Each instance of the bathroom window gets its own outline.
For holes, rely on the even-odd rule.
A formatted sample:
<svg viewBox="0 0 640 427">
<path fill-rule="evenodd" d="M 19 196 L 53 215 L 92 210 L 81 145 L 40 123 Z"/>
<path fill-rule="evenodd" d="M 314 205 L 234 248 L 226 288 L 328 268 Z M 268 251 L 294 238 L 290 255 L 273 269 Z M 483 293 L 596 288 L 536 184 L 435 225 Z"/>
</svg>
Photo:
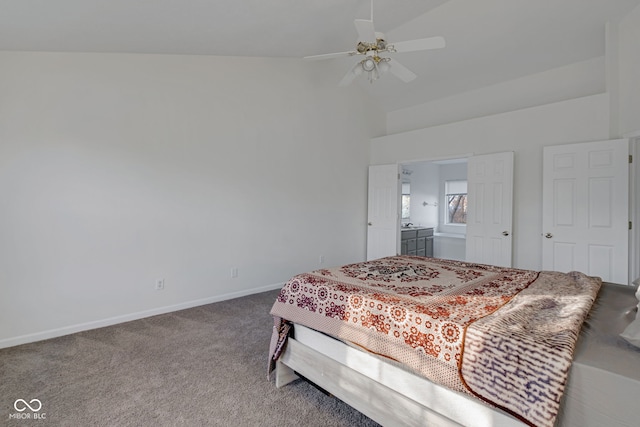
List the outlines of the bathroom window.
<svg viewBox="0 0 640 427">
<path fill-rule="evenodd" d="M 445 195 L 446 217 L 446 224 L 458 224 L 465 225 L 467 220 L 467 180 L 453 180 L 451 181 L 445 181 Z"/>
</svg>

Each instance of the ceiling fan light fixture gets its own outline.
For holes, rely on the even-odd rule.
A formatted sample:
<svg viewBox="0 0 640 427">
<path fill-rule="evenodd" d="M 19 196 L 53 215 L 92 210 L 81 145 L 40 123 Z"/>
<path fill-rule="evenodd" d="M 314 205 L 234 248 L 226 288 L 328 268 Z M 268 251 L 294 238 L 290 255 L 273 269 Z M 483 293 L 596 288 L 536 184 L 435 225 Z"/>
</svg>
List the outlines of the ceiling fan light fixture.
<svg viewBox="0 0 640 427">
<path fill-rule="evenodd" d="M 380 75 L 383 75 L 387 73 L 391 67 L 389 63 L 389 58 L 381 58 L 381 59 L 378 63 L 377 67 Z"/>
<path fill-rule="evenodd" d="M 365 58 L 358 61 L 340 82 L 338 86 L 345 86 L 349 84 L 358 76 L 365 73 L 371 84 L 381 76 L 390 72 L 404 82 L 410 82 L 418 76 L 394 59 L 381 57 L 380 54 L 409 52 L 441 48 L 445 47 L 445 40 L 441 36 L 402 41 L 391 44 L 386 42 L 384 34 L 375 31 L 373 23 L 373 0 L 371 0 L 371 19 L 356 19 L 354 23 L 359 39 L 355 50 L 351 51 L 309 56 L 304 58 L 311 60 L 337 58 L 357 55 L 361 55 Z"/>
<path fill-rule="evenodd" d="M 358 63 L 357 68 L 367 73 L 368 80 L 371 83 L 379 78 L 381 74 L 379 68 L 379 63 L 382 59 L 378 57 L 367 57 Z"/>
<path fill-rule="evenodd" d="M 368 57 L 361 61 L 361 64 L 364 71 L 370 72 L 374 71 L 377 67 L 375 66 L 377 65 L 375 59 L 371 57 Z"/>
</svg>

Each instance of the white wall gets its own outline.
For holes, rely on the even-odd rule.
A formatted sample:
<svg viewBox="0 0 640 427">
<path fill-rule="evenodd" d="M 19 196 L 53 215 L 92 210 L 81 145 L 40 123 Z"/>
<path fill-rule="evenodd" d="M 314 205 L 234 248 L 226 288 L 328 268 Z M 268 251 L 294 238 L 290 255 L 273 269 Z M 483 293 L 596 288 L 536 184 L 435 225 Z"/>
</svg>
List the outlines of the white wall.
<svg viewBox="0 0 640 427">
<path fill-rule="evenodd" d="M 371 164 L 403 163 L 413 160 L 423 160 L 463 156 L 468 153 L 481 154 L 506 151 L 515 151 L 514 180 L 514 247 L 513 258 L 515 268 L 541 269 L 541 247 L 542 147 L 547 145 L 608 139 L 609 129 L 608 94 L 599 94 L 566 101 L 438 126 L 376 138 L 371 141 Z"/>
<path fill-rule="evenodd" d="M 320 69 L 296 60 L 255 58 L 106 54 L 20 53 L 1 52 L 0 57 L 0 261 L 0 347 L 276 287 L 294 274 L 318 267 L 321 254 L 326 266 L 364 260 L 366 244 L 366 189 L 369 137 L 383 133 L 384 115 L 370 108 L 356 86 L 345 90 L 321 79 Z M 154 291 L 154 281 L 164 277 L 166 290 Z M 238 268 L 238 278 L 231 279 L 231 268 Z"/>
<path fill-rule="evenodd" d="M 541 224 L 541 187 L 542 147 L 546 145 L 608 139 L 640 134 L 640 5 L 618 23 L 609 23 L 607 30 L 607 52 L 605 56 L 538 73 L 386 114 L 388 136 L 372 140 L 371 161 L 376 164 L 458 156 L 473 152 L 477 154 L 504 151 L 515 151 L 514 266 L 537 269 L 541 267 L 541 245 L 539 237 Z"/>
<path fill-rule="evenodd" d="M 410 176 L 411 188 L 410 221 L 416 226 L 437 227 L 438 221 L 438 208 L 432 205 L 438 202 L 439 195 L 438 190 L 439 170 L 438 165 L 431 163 L 415 163 L 404 165 L 404 168 L 414 171 Z M 422 205 L 425 202 L 430 204 L 426 206 Z"/>
<path fill-rule="evenodd" d="M 455 237 L 452 235 L 445 235 L 439 234 L 434 237 L 434 257 L 439 258 L 456 260 L 465 261 L 466 257 L 466 238 Z"/>
<path fill-rule="evenodd" d="M 497 114 L 606 92 L 605 77 L 605 57 L 600 57 L 489 86 L 408 108 L 390 112 L 387 116 L 388 133 L 392 134 Z"/>
<path fill-rule="evenodd" d="M 619 94 L 620 103 L 619 110 L 620 114 L 619 123 L 620 136 L 631 133 L 639 134 L 640 130 L 640 6 L 637 6 L 634 10 L 623 19 L 619 25 L 618 30 L 619 42 L 618 46 L 619 50 L 618 54 L 619 60 Z"/>
</svg>

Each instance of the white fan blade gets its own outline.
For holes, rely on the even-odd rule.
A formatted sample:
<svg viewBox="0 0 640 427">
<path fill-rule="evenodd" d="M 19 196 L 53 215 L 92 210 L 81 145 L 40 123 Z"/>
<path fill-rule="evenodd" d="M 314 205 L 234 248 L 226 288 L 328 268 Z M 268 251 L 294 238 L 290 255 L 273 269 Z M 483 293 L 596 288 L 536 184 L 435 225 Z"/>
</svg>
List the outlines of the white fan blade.
<svg viewBox="0 0 640 427">
<path fill-rule="evenodd" d="M 363 42 L 372 43 L 376 41 L 376 38 L 373 21 L 369 20 L 356 19 L 354 22 L 356 29 L 358 33 L 358 42 Z"/>
<path fill-rule="evenodd" d="M 405 41 L 392 44 L 393 48 L 398 52 L 408 52 L 421 50 L 434 49 L 444 48 L 446 44 L 443 37 L 439 36 L 435 37 L 420 39 Z"/>
<path fill-rule="evenodd" d="M 344 86 L 348 86 L 357 76 L 363 73 L 362 67 L 359 61 L 343 78 L 339 83 L 339 86 L 344 87 Z"/>
<path fill-rule="evenodd" d="M 343 52 L 317 55 L 307 56 L 302 59 L 309 60 L 320 60 L 337 58 L 342 57 L 352 56 L 357 54 L 357 52 L 353 51 L 349 51 L 347 52 Z"/>
<path fill-rule="evenodd" d="M 389 66 L 390 66 L 389 71 L 404 82 L 409 82 L 413 80 L 417 77 L 414 73 L 394 59 L 390 59 L 388 62 Z"/>
</svg>

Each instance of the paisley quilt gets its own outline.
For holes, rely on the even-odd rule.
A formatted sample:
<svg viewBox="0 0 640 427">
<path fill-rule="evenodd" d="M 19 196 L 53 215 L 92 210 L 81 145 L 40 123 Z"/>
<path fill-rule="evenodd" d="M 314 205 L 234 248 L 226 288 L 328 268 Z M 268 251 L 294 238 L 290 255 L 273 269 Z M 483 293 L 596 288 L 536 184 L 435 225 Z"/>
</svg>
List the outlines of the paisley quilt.
<svg viewBox="0 0 640 427">
<path fill-rule="evenodd" d="M 299 323 L 357 345 L 369 351 L 398 361 L 430 380 L 458 391 L 470 394 L 511 413 L 526 423 L 537 426 L 552 426 L 556 417 L 580 328 L 600 287 L 601 280 L 578 273 L 570 274 L 539 272 L 415 256 L 395 256 L 329 269 L 323 269 L 295 276 L 284 285 L 271 311 L 276 323 L 271 349 L 270 361 L 276 360 L 285 343 L 290 323 Z"/>
</svg>

